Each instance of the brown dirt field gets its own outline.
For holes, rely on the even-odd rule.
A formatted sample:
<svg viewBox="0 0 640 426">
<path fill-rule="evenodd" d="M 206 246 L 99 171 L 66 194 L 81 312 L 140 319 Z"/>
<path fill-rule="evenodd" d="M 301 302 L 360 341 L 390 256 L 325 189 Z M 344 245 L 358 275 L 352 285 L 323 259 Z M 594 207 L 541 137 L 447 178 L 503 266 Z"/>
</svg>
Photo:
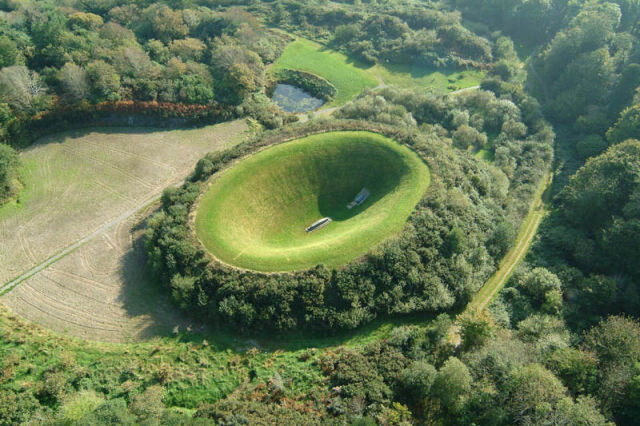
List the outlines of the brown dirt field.
<svg viewBox="0 0 640 426">
<path fill-rule="evenodd" d="M 243 120 L 192 130 L 157 131 L 121 129 L 66 133 L 49 137 L 23 153 L 22 158 L 25 187 L 20 203 L 3 207 L 0 211 L 0 286 L 36 266 L 112 221 L 114 225 L 63 258 L 24 281 L 2 297 L 2 302 L 14 312 L 30 320 L 57 331 L 88 339 L 114 342 L 135 340 L 169 332 L 175 327 L 187 326 L 169 303 L 164 293 L 144 276 L 144 253 L 140 248 L 143 229 L 137 225 L 150 210 L 145 209 L 122 221 L 117 220 L 119 216 L 141 205 L 161 193 L 163 189 L 182 180 L 190 173 L 198 159 L 207 152 L 228 147 L 242 140 L 249 129 Z"/>
</svg>

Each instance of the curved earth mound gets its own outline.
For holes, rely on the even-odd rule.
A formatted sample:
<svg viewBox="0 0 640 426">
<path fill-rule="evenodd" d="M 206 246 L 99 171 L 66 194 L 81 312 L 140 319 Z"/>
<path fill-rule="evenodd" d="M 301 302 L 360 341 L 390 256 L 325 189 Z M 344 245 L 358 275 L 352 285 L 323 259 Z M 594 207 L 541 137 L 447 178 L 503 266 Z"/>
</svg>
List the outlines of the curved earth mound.
<svg viewBox="0 0 640 426">
<path fill-rule="evenodd" d="M 266 272 L 287 271 L 309 268 L 321 263 L 329 267 L 340 266 L 360 256 L 388 237 L 401 230 L 412 211 L 428 187 L 430 180 L 428 168 L 413 151 L 381 135 L 368 132 L 329 132 L 274 146 L 243 160 L 216 178 L 201 200 L 195 221 L 196 233 L 206 248 L 218 259 L 227 264 L 246 269 Z M 364 187 L 370 194 L 362 204 L 349 209 L 347 205 L 354 200 Z M 324 217 L 332 218 L 330 223 L 312 232 L 305 229 Z"/>
</svg>

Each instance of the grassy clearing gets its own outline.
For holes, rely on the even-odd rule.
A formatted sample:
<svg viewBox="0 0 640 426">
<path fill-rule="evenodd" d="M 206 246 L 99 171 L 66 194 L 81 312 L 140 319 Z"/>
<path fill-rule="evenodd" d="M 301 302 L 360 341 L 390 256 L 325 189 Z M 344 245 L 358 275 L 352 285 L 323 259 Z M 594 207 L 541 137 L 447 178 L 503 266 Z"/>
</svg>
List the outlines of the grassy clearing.
<svg viewBox="0 0 640 426">
<path fill-rule="evenodd" d="M 391 85 L 404 88 L 415 89 L 431 88 L 444 92 L 449 92 L 479 85 L 485 74 L 480 71 L 435 71 L 416 65 L 377 65 L 371 66 L 363 64 L 349 57 L 306 39 L 300 38 L 289 44 L 281 56 L 272 66 L 273 71 L 285 68 L 294 69 L 310 72 L 320 76 L 331 82 L 339 90 L 336 98 L 324 107 L 339 106 L 349 101 L 366 89 L 384 85 Z"/>
<path fill-rule="evenodd" d="M 480 84 L 485 75 L 484 72 L 475 70 L 463 71 L 436 71 L 425 68 L 418 65 L 377 65 L 367 70 L 379 77 L 387 85 L 414 89 L 429 88 L 433 88 L 445 92 L 449 92 L 476 86 Z"/>
<path fill-rule="evenodd" d="M 248 269 L 263 271 L 282 271 L 306 268 L 322 263 L 329 267 L 339 266 L 366 252 L 386 238 L 401 230 L 409 215 L 429 185 L 429 173 L 427 167 L 415 153 L 383 136 L 366 132 L 333 132 L 308 137 L 270 148 L 242 161 L 215 180 L 201 202 L 196 219 L 196 231 L 205 246 L 219 259 L 226 263 Z M 372 193 L 361 206 L 348 210 L 346 206 L 364 186 Z M 324 228 L 308 234 L 304 228 L 319 219 L 328 216 L 334 220 Z"/>
<path fill-rule="evenodd" d="M 98 130 L 89 132 L 77 131 L 48 137 L 22 154 L 25 189 L 19 202 L 0 208 L 0 280 L 2 284 L 32 268 L 73 243 L 160 193 L 165 187 L 179 182 L 191 172 L 196 161 L 207 152 L 231 146 L 241 140 L 247 128 L 244 120 L 192 130 L 156 131 L 145 129 Z M 132 247 L 138 243 L 143 229 L 134 228 L 139 216 L 119 223 L 44 270 L 24 281 L 2 298 L 2 302 L 24 317 L 54 330 L 93 340 L 120 341 L 153 336 L 184 325 L 159 290 L 152 287 L 143 275 L 145 260 Z"/>
<path fill-rule="evenodd" d="M 337 94 L 333 101 L 324 106 L 334 106 L 344 104 L 352 99 L 364 90 L 379 85 L 378 81 L 353 61 L 344 55 L 325 48 L 320 45 L 305 39 L 299 39 L 289 44 L 281 56 L 272 66 L 273 72 L 282 69 L 294 69 L 313 73 L 325 79 L 334 85 L 337 90 Z"/>
</svg>

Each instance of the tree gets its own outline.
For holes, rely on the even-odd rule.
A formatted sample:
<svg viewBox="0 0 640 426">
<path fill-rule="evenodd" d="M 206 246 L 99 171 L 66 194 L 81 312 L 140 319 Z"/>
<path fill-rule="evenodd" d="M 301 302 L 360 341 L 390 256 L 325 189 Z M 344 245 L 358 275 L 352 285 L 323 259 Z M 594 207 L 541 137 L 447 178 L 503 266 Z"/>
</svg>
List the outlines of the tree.
<svg viewBox="0 0 640 426">
<path fill-rule="evenodd" d="M 228 102 L 237 104 L 241 102 L 248 94 L 256 90 L 256 87 L 253 74 L 247 65 L 243 63 L 239 63 L 231 66 L 222 80 L 222 92 L 226 94 L 225 98 Z"/>
<path fill-rule="evenodd" d="M 187 39 L 176 40 L 172 41 L 169 45 L 169 50 L 176 56 L 180 57 L 183 61 L 187 61 L 191 60 L 195 61 L 199 61 L 203 51 L 205 50 L 206 46 L 203 42 L 197 39 L 193 38 L 185 38 Z"/>
<path fill-rule="evenodd" d="M 87 67 L 87 73 L 91 87 L 91 98 L 93 102 L 112 101 L 119 100 L 120 76 L 113 66 L 101 60 L 90 62 Z"/>
<path fill-rule="evenodd" d="M 40 67 L 49 66 L 61 66 L 65 60 L 65 53 L 68 46 L 64 41 L 64 36 L 69 33 L 66 28 L 66 18 L 59 10 L 55 10 L 37 17 L 31 27 L 30 35 L 37 50 L 37 54 L 34 59 L 35 64 Z"/>
<path fill-rule="evenodd" d="M 176 87 L 178 91 L 179 100 L 185 103 L 192 104 L 210 104 L 214 99 L 214 93 L 212 85 L 202 76 L 197 74 L 185 74 L 180 77 L 176 83 Z"/>
<path fill-rule="evenodd" d="M 94 30 L 99 27 L 103 25 L 104 22 L 101 16 L 92 13 L 78 12 L 74 12 L 69 17 L 69 23 L 72 27 L 76 27 L 83 28 L 89 30 Z"/>
<path fill-rule="evenodd" d="M 569 397 L 562 398 L 558 403 L 555 411 L 552 415 L 552 424 L 563 425 L 588 426 L 604 426 L 609 424 L 604 416 L 598 409 L 598 403 L 596 399 L 590 396 L 579 396 L 575 402 Z"/>
<path fill-rule="evenodd" d="M 0 36 L 0 68 L 7 67 L 15 64 L 19 53 L 16 43 L 12 40 L 6 36 Z"/>
<path fill-rule="evenodd" d="M 400 373 L 399 381 L 408 400 L 411 406 L 421 406 L 423 402 L 429 395 L 437 373 L 435 367 L 425 361 L 414 361 Z"/>
<path fill-rule="evenodd" d="M 583 346 L 587 350 L 594 352 L 598 357 L 602 366 L 610 366 L 621 363 L 634 363 L 640 361 L 640 325 L 637 320 L 620 316 L 610 316 L 593 328 L 586 334 Z"/>
<path fill-rule="evenodd" d="M 360 31 L 360 27 L 356 24 L 347 24 L 336 27 L 333 38 L 333 43 L 339 45 L 348 43 L 357 37 Z"/>
<path fill-rule="evenodd" d="M 18 155 L 12 148 L 4 144 L 0 143 L 0 205 L 15 193 L 17 185 L 16 185 L 18 161 Z"/>
<path fill-rule="evenodd" d="M 455 226 L 448 234 L 444 240 L 443 248 L 443 252 L 446 256 L 450 257 L 456 254 L 462 253 L 465 249 L 467 242 L 467 237 L 464 232 L 459 227 Z"/>
<path fill-rule="evenodd" d="M 443 406 L 449 413 L 454 414 L 462 408 L 463 404 L 471 389 L 472 381 L 472 377 L 468 369 L 465 364 L 455 357 L 452 357 L 447 360 L 439 371 L 434 381 L 432 388 L 432 394 L 440 400 Z"/>
<path fill-rule="evenodd" d="M 473 347 L 482 345 L 493 336 L 495 326 L 493 320 L 487 310 L 479 311 L 475 311 L 462 315 L 459 321 L 460 329 L 460 334 L 462 339 L 463 347 L 467 350 Z"/>
<path fill-rule="evenodd" d="M 165 389 L 158 385 L 154 385 L 147 388 L 144 392 L 133 397 L 130 407 L 130 411 L 138 418 L 138 422 L 157 422 L 165 411 L 165 407 L 162 402 L 164 390 Z"/>
<path fill-rule="evenodd" d="M 593 158 L 576 173 L 562 191 L 559 196 L 563 216 L 574 227 L 591 233 L 602 229 L 613 216 L 623 216 L 623 210 L 640 184 L 640 172 L 638 168 L 640 164 L 640 141 L 628 141 L 609 148 L 605 153 Z"/>
<path fill-rule="evenodd" d="M 629 139 L 640 139 L 640 103 L 633 106 L 628 108 L 627 108 L 621 113 L 620 117 L 613 127 L 608 130 L 606 136 L 610 144 L 617 144 L 625 141 Z"/>
<path fill-rule="evenodd" d="M 78 65 L 69 62 L 64 65 L 58 73 L 58 78 L 63 91 L 65 102 L 73 103 L 85 100 L 89 97 L 90 92 L 89 79 L 86 71 Z"/>
<path fill-rule="evenodd" d="M 136 421 L 135 417 L 127 409 L 126 401 L 122 398 L 118 398 L 106 401 L 100 405 L 91 413 L 84 416 L 78 423 L 80 425 L 91 425 L 95 424 L 112 425 L 134 425 Z"/>
<path fill-rule="evenodd" d="M 85 416 L 90 416 L 93 411 L 104 402 L 104 397 L 93 391 L 86 390 L 77 393 L 65 400 L 59 410 L 59 418 L 62 422 L 70 424 L 78 422 Z"/>
<path fill-rule="evenodd" d="M 335 365 L 335 369 L 331 377 L 332 385 L 341 387 L 341 393 L 344 398 L 361 398 L 368 404 L 385 402 L 391 395 L 391 391 L 384 381 L 378 370 L 369 358 L 362 354 L 354 352 L 348 352 L 343 355 Z"/>
<path fill-rule="evenodd" d="M 551 369 L 558 375 L 573 394 L 595 394 L 598 372 L 598 359 L 594 353 L 570 347 L 556 349 L 547 361 Z"/>
<path fill-rule="evenodd" d="M 46 89 L 38 74 L 24 66 L 16 65 L 0 69 L 0 99 L 4 102 L 8 103 L 15 111 L 29 115 L 39 112 L 47 107 Z"/>
<path fill-rule="evenodd" d="M 155 38 L 169 44 L 171 40 L 184 38 L 188 34 L 189 30 L 184 21 L 182 11 L 178 10 L 173 10 L 166 5 L 158 4 L 154 4 L 143 11 L 138 27 L 137 32 L 147 39 Z"/>
<path fill-rule="evenodd" d="M 566 390 L 558 378 L 551 372 L 539 364 L 531 364 L 513 372 L 510 378 L 510 390 L 507 402 L 508 408 L 516 424 L 540 424 L 553 415 L 554 408 L 566 394 Z"/>
<path fill-rule="evenodd" d="M 507 221 L 501 221 L 496 227 L 494 232 L 486 244 L 490 255 L 497 259 L 501 259 L 507 252 L 515 240 L 517 233 L 514 227 Z"/>
<path fill-rule="evenodd" d="M 594 134 L 595 135 L 590 135 L 580 139 L 580 140 L 576 145 L 576 149 L 581 158 L 585 159 L 601 154 L 607 147 L 607 143 L 600 135 Z"/>
<path fill-rule="evenodd" d="M 539 267 L 532 270 L 527 276 L 525 280 L 522 284 L 524 290 L 531 298 L 533 302 L 539 306 L 544 303 L 547 292 L 556 291 L 561 292 L 562 288 L 562 284 L 556 275 L 544 268 Z"/>
<path fill-rule="evenodd" d="M 478 140 L 479 136 L 479 132 L 475 129 L 469 126 L 470 125 L 463 124 L 454 132 L 452 137 L 454 146 L 461 149 L 466 149 L 471 146 L 475 145 Z"/>
</svg>

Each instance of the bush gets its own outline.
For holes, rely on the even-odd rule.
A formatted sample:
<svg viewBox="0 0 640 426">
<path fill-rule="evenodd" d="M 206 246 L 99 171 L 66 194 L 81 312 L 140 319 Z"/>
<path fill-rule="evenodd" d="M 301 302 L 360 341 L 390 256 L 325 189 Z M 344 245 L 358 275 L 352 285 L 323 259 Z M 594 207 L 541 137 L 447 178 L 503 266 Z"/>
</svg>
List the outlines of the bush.
<svg viewBox="0 0 640 426">
<path fill-rule="evenodd" d="M 0 144 L 0 206 L 11 197 L 15 196 L 19 188 L 19 184 L 17 179 L 18 175 L 17 169 L 19 162 L 17 153 L 10 147 L 1 143 Z"/>
</svg>

